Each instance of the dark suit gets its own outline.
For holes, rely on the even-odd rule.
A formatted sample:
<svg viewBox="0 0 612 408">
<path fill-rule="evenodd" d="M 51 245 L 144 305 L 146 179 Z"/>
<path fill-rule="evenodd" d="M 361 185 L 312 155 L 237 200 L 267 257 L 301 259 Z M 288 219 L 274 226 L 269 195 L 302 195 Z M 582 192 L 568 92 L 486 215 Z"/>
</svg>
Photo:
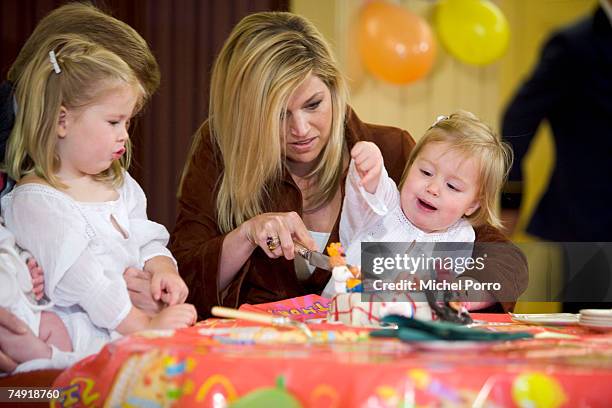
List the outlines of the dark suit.
<svg viewBox="0 0 612 408">
<path fill-rule="evenodd" d="M 606 14 L 599 7 L 594 14 L 554 34 L 545 46 L 538 65 L 528 80 L 524 83 L 507 109 L 503 119 L 503 133 L 505 140 L 512 145 L 515 155 L 515 161 L 510 174 L 510 181 L 522 181 L 521 162 L 541 121 L 547 118 L 552 128 L 556 150 L 556 164 L 547 190 L 541 200 L 528 227 L 528 232 L 545 239 L 555 241 L 609 241 L 612 234 L 612 28 Z"/>
<path fill-rule="evenodd" d="M 549 241 L 574 242 L 612 241 L 612 27 L 606 13 L 599 7 L 593 14 L 555 33 L 543 49 L 540 61 L 530 77 L 520 88 L 505 112 L 502 132 L 505 139 L 514 149 L 515 161 L 510 174 L 510 184 L 522 181 L 521 164 L 540 122 L 547 119 L 552 129 L 556 150 L 556 161 L 549 185 L 538 205 L 527 229 L 529 233 Z M 590 266 L 591 272 L 576 281 L 597 280 L 599 286 L 610 287 L 610 260 L 606 254 L 600 254 L 600 262 Z"/>
</svg>

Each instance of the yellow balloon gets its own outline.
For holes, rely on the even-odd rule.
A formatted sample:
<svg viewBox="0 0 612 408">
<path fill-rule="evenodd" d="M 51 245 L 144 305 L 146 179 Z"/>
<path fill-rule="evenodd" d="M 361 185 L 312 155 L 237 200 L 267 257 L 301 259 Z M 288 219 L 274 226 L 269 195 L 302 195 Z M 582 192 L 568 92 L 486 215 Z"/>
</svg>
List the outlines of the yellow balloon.
<svg viewBox="0 0 612 408">
<path fill-rule="evenodd" d="M 435 25 L 440 41 L 451 55 L 463 62 L 475 65 L 483 65 L 491 63 L 503 55 L 508 46 L 510 33 L 508 21 L 498 7 L 489 1 L 485 0 L 441 0 L 436 7 L 435 16 Z"/>
<path fill-rule="evenodd" d="M 566 401 L 566 397 L 562 387 L 554 378 L 542 373 L 525 373 L 517 376 L 514 380 L 512 386 L 512 397 L 514 402 L 520 407 L 552 408 L 556 408 L 560 406 Z"/>
</svg>

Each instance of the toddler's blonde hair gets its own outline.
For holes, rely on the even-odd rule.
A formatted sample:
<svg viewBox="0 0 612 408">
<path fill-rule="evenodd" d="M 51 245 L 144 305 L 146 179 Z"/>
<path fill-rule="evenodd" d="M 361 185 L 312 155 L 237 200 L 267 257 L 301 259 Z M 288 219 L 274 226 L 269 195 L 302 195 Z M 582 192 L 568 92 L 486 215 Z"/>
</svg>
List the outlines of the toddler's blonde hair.
<svg viewBox="0 0 612 408">
<path fill-rule="evenodd" d="M 513 154 L 509 145 L 501 141 L 500 137 L 486 124 L 481 121 L 473 114 L 466 111 L 460 110 L 447 117 L 442 116 L 429 128 L 418 142 L 412 152 L 406 165 L 400 184 L 400 190 L 405 181 L 410 168 L 419 154 L 426 145 L 437 142 L 446 142 L 455 150 L 469 157 L 476 159 L 479 166 L 479 175 L 478 198 L 480 206 L 476 211 L 467 218 L 473 226 L 488 224 L 498 228 L 502 226 L 498 211 L 497 200 L 513 159 Z"/>
<path fill-rule="evenodd" d="M 61 107 L 78 110 L 86 108 L 117 87 L 127 84 L 138 93 L 138 99 L 134 114 L 138 111 L 147 97 L 146 92 L 127 63 L 112 52 L 78 35 L 72 34 L 63 34 L 50 37 L 40 48 L 23 68 L 16 79 L 15 94 L 17 109 L 15 123 L 9 139 L 5 165 L 6 170 L 10 177 L 17 181 L 27 174 L 34 173 L 56 188 L 64 187 L 55 174 L 59 170 L 60 160 L 56 150 L 58 138 L 57 129 Z M 96 175 L 96 179 L 111 183 L 114 187 L 123 183 L 123 169 L 129 167 L 131 156 L 131 144 L 126 141 L 126 154 L 119 160 L 113 162 L 110 168 Z M 60 72 L 56 73 L 50 59 L 49 51 L 54 51 Z"/>
</svg>

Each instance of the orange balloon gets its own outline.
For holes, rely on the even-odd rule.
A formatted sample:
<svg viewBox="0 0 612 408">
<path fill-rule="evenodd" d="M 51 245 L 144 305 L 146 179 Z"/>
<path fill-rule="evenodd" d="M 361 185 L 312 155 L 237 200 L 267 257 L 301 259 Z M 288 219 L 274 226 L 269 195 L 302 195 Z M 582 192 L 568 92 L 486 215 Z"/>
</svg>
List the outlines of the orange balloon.
<svg viewBox="0 0 612 408">
<path fill-rule="evenodd" d="M 359 52 L 362 60 L 368 71 L 380 79 L 397 84 L 406 84 L 421 78 L 428 74 L 432 67 L 436 52 L 436 45 L 430 28 L 425 20 L 401 7 L 380 0 L 376 0 L 365 5 L 360 14 L 358 40 Z"/>
</svg>

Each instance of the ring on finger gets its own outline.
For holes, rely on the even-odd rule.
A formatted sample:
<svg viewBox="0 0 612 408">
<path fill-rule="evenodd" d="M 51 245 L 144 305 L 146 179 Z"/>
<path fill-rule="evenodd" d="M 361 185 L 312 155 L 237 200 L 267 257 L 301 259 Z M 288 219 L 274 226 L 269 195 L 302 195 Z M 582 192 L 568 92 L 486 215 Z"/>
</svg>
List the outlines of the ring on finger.
<svg viewBox="0 0 612 408">
<path fill-rule="evenodd" d="M 274 251 L 276 249 L 280 246 L 280 240 L 278 236 L 274 237 L 268 236 L 266 239 L 266 244 L 268 248 L 270 251 Z"/>
</svg>

